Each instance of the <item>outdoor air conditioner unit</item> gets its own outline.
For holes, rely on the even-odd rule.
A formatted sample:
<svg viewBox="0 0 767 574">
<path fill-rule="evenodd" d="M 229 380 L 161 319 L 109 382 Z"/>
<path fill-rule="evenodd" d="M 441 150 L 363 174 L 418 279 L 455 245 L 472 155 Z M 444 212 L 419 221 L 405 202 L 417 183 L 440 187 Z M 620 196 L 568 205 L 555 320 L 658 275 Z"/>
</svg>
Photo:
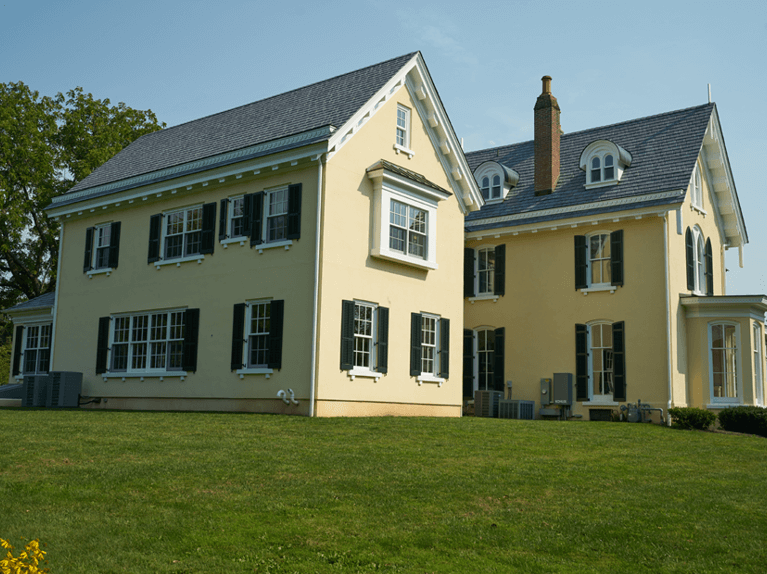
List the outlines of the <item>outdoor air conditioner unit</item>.
<svg viewBox="0 0 767 574">
<path fill-rule="evenodd" d="M 49 374 L 46 402 L 46 406 L 51 407 L 56 407 L 73 408 L 79 406 L 79 401 L 82 385 L 83 374 L 79 372 L 53 371 Z"/>
<path fill-rule="evenodd" d="M 23 386 L 22 407 L 46 407 L 48 380 L 48 375 L 25 375 L 23 378 Z"/>
<path fill-rule="evenodd" d="M 506 419 L 512 419 L 533 420 L 534 418 L 535 401 L 513 400 L 499 400 L 499 418 Z"/>
<path fill-rule="evenodd" d="M 503 399 L 504 393 L 501 391 L 493 391 L 479 390 L 475 392 L 475 405 L 474 417 L 484 417 L 497 418 L 498 414 L 499 402 Z"/>
</svg>

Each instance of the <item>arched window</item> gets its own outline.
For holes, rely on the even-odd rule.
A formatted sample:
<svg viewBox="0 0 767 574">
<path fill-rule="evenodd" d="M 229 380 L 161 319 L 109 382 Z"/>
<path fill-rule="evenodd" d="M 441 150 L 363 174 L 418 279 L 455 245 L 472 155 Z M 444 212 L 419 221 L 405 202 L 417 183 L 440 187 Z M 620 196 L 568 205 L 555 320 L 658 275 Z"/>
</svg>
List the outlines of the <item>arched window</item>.
<svg viewBox="0 0 767 574">
<path fill-rule="evenodd" d="M 620 181 L 625 170 L 631 165 L 632 157 L 629 152 L 612 141 L 606 140 L 597 140 L 592 142 L 582 151 L 579 162 L 579 168 L 586 172 L 586 179 L 585 188 L 589 188 L 613 185 Z"/>
</svg>

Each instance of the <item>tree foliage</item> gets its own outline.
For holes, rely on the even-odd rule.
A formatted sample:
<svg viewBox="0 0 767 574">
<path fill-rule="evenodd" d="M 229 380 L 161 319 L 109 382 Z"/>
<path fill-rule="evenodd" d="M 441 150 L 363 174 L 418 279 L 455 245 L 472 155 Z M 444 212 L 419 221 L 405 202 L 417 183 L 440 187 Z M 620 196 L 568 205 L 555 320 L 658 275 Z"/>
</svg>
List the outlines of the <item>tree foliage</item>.
<svg viewBox="0 0 767 574">
<path fill-rule="evenodd" d="M 112 106 L 109 99 L 99 100 L 79 87 L 54 97 L 41 96 L 22 82 L 14 83 L 0 83 L 0 205 L 2 209 L 0 220 L 0 310 L 54 289 L 56 278 L 59 224 L 47 217 L 44 210 L 55 196 L 61 195 L 138 137 L 163 128 L 152 111 L 135 110 L 122 103 Z"/>
</svg>

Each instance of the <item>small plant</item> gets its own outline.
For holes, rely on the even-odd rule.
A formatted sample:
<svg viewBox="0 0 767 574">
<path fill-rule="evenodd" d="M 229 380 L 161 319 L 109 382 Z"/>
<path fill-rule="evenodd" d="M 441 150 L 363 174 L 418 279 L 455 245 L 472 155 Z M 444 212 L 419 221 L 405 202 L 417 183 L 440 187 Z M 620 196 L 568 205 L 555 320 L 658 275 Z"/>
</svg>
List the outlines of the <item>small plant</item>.
<svg viewBox="0 0 767 574">
<path fill-rule="evenodd" d="M 0 573 L 5 574 L 28 574 L 47 573 L 51 570 L 47 568 L 40 569 L 39 565 L 46 562 L 44 559 L 46 552 L 40 549 L 40 545 L 39 540 L 35 539 L 27 543 L 24 550 L 15 558 L 13 554 L 14 547 L 9 542 L 4 539 L 0 538 L 0 546 L 7 550 L 6 557 L 0 560 Z"/>
<path fill-rule="evenodd" d="M 673 420 L 673 426 L 676 428 L 694 430 L 708 430 L 710 426 L 714 423 L 717 417 L 714 413 L 704 409 L 689 407 L 674 407 L 668 411 Z"/>
<path fill-rule="evenodd" d="M 733 432 L 752 434 L 767 437 L 767 409 L 761 407 L 751 406 L 727 407 L 719 413 L 718 417 L 720 426 L 725 430 Z"/>
</svg>

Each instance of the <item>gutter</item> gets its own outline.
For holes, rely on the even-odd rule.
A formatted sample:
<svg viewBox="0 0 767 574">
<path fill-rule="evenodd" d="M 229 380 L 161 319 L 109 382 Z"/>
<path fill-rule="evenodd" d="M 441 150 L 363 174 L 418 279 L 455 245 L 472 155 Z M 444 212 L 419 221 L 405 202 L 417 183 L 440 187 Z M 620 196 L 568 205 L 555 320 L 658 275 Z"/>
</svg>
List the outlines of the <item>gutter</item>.
<svg viewBox="0 0 767 574">
<path fill-rule="evenodd" d="M 671 416 L 668 409 L 672 408 L 673 396 L 672 373 L 671 327 L 669 278 L 668 235 L 668 227 L 669 223 L 668 216 L 668 211 L 663 215 L 664 239 L 664 271 L 665 293 L 665 299 L 667 326 L 666 332 L 667 338 L 667 358 L 668 380 L 668 400 L 666 412 L 667 414 L 667 426 L 671 427 Z M 679 209 L 676 213 L 679 214 Z"/>
<path fill-rule="evenodd" d="M 53 370 L 53 364 L 55 345 L 55 341 L 57 322 L 57 317 L 59 293 L 59 289 L 61 278 L 61 264 L 63 247 L 64 229 L 64 224 L 62 221 L 60 225 L 59 245 L 57 267 L 56 283 L 53 308 L 52 309 L 53 317 L 51 329 L 50 354 L 49 359 L 49 371 Z"/>
<path fill-rule="evenodd" d="M 322 200 L 323 178 L 323 169 L 324 153 L 317 156 L 318 163 L 317 197 L 316 218 L 315 251 L 313 300 L 312 331 L 311 365 L 310 384 L 310 404 L 309 417 L 315 416 L 314 410 L 315 406 L 316 390 L 317 346 L 318 312 L 319 286 L 320 247 L 321 235 L 321 216 Z"/>
</svg>

